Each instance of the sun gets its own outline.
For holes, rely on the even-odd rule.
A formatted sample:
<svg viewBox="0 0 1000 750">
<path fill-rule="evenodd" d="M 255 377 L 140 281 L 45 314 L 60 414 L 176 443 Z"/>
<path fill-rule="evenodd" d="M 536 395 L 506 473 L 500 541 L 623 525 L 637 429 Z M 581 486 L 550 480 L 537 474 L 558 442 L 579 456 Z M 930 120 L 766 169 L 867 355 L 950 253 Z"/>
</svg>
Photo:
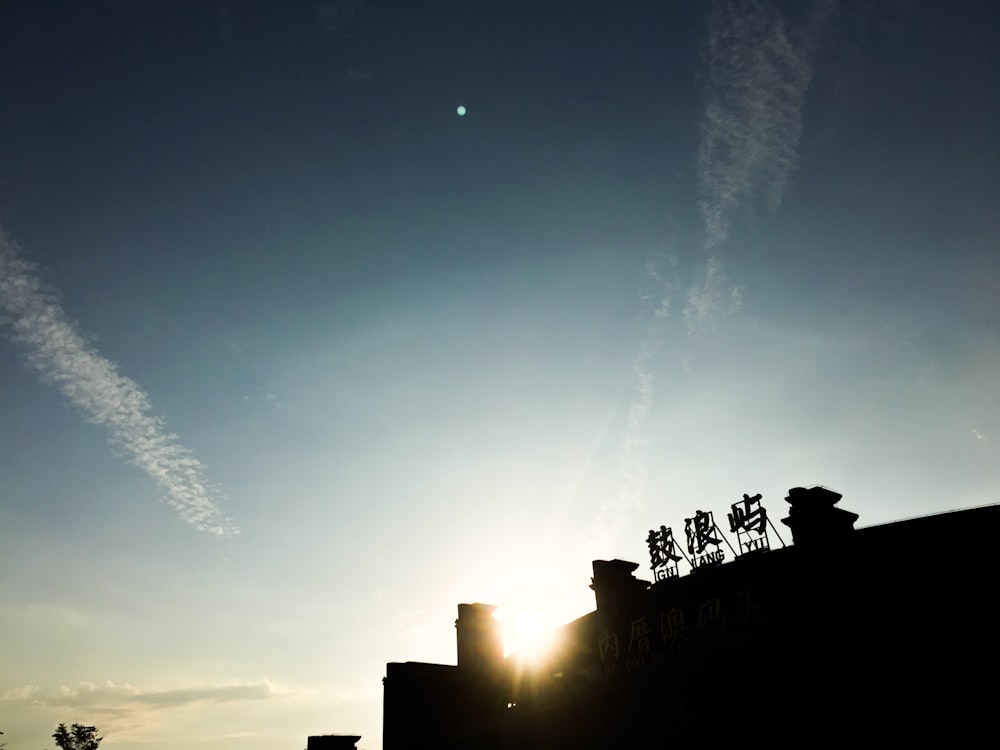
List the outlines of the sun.
<svg viewBox="0 0 1000 750">
<path fill-rule="evenodd" d="M 551 650 L 553 643 L 553 633 L 551 628 L 539 613 L 529 610 L 523 610 L 509 618 L 501 617 L 501 624 L 506 654 L 511 655 L 516 654 L 522 661 L 533 662 L 539 661 Z"/>
</svg>

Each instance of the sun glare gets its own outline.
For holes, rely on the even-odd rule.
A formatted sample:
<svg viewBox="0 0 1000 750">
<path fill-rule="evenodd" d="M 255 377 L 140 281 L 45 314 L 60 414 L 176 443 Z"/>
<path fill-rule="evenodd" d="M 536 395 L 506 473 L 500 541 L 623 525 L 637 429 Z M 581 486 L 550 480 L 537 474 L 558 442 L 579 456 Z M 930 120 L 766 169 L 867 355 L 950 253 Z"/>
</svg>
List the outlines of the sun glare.
<svg viewBox="0 0 1000 750">
<path fill-rule="evenodd" d="M 552 627 L 548 625 L 541 615 L 532 611 L 522 611 L 509 618 L 501 617 L 501 627 L 503 635 L 506 655 L 516 654 L 526 661 L 535 662 L 541 659 L 550 649 L 553 643 L 553 636 Z"/>
</svg>

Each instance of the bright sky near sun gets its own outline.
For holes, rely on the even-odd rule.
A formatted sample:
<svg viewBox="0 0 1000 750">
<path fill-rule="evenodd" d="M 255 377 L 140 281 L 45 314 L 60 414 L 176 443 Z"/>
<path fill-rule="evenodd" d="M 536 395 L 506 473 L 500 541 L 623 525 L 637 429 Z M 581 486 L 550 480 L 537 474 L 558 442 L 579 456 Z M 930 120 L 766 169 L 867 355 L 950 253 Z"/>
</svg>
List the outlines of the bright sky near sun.
<svg viewBox="0 0 1000 750">
<path fill-rule="evenodd" d="M 646 532 L 759 493 L 777 519 L 788 487 L 821 483 L 837 490 L 866 525 L 998 501 L 1000 421 L 1000 52 L 994 3 L 862 2 L 407 3 L 388 0 L 262 3 L 116 0 L 97 4 L 4 3 L 0 10 L 0 473 L 0 727 L 11 750 L 44 747 L 58 722 L 97 724 L 109 750 L 302 748 L 307 734 L 357 733 L 368 750 L 381 747 L 381 682 L 386 661 L 454 662 L 455 605 L 476 600 L 497 605 L 509 639 L 529 646 L 539 633 L 592 610 L 591 560 L 619 557 L 647 565 Z"/>
</svg>

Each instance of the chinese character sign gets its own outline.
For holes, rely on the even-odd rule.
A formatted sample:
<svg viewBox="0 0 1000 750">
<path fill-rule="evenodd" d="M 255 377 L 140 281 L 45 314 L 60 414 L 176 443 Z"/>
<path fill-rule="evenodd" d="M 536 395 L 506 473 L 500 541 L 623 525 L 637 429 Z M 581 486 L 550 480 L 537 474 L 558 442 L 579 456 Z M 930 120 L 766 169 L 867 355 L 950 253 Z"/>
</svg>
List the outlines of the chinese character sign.
<svg viewBox="0 0 1000 750">
<path fill-rule="evenodd" d="M 651 563 L 651 567 L 656 581 L 677 577 L 677 562 L 681 558 L 676 553 L 676 543 L 673 537 L 672 529 L 661 525 L 659 531 L 650 530 L 647 540 Z"/>
<path fill-rule="evenodd" d="M 631 622 L 630 629 L 629 654 L 637 653 L 640 655 L 645 655 L 651 652 L 651 638 L 654 632 L 647 617 L 641 617 Z"/>
<path fill-rule="evenodd" d="M 660 613 L 660 627 L 662 640 L 664 644 L 676 645 L 679 639 L 686 640 L 685 632 L 686 628 L 683 610 L 677 606 L 667 611 Z"/>
<path fill-rule="evenodd" d="M 736 532 L 741 553 L 745 553 L 758 550 L 766 550 L 770 549 L 767 533 L 767 519 L 766 510 L 761 503 L 762 494 L 751 497 L 744 493 L 743 501 L 732 504 L 731 511 L 728 515 L 730 526 L 730 531 Z"/>
<path fill-rule="evenodd" d="M 705 512 L 698 510 L 693 518 L 685 518 L 685 530 L 688 550 L 692 556 L 692 564 L 695 568 L 705 565 L 722 563 L 725 554 L 719 547 L 722 540 L 714 535 L 717 531 L 712 512 Z"/>
<path fill-rule="evenodd" d="M 605 630 L 601 632 L 598 641 L 598 647 L 600 658 L 602 663 L 616 662 L 620 659 L 619 641 L 617 633 Z"/>
<path fill-rule="evenodd" d="M 717 635 L 721 635 L 725 629 L 726 623 L 726 619 L 721 598 L 715 597 L 699 604 L 698 610 L 697 629 L 700 632 L 705 632 Z"/>
</svg>

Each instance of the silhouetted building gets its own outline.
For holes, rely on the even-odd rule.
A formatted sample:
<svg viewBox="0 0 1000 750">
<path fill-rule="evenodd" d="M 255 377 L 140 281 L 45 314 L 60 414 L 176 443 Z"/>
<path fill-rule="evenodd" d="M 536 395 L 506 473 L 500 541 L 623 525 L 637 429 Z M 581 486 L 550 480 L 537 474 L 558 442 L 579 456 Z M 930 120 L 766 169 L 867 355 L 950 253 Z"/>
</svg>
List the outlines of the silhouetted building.
<svg viewBox="0 0 1000 750">
<path fill-rule="evenodd" d="M 504 659 L 491 605 L 460 604 L 457 628 L 458 666 L 418 663 L 389 663 L 384 681 L 384 750 L 419 747 L 552 750 L 679 745 L 717 747 L 759 743 L 790 747 L 860 742 L 961 744 L 993 735 L 994 681 L 1000 662 L 996 631 L 1000 602 L 996 581 L 1000 567 L 985 534 L 1000 525 L 1000 505 L 853 530 L 857 515 L 835 507 L 841 495 L 819 487 L 790 489 L 788 519 L 794 545 L 771 550 L 759 496 L 734 504 L 729 519 L 738 541 L 736 559 L 724 563 L 723 537 L 707 512 L 686 520 L 688 558 L 674 543 L 670 528 L 650 532 L 649 544 L 656 582 L 636 579 L 637 562 L 594 560 L 592 583 L 597 609 L 560 628 L 554 649 L 540 663 L 520 664 L 516 655 Z M 690 575 L 678 576 L 676 565 L 683 555 L 692 569 Z"/>
<path fill-rule="evenodd" d="M 320 735 L 307 737 L 307 750 L 356 750 L 356 744 L 360 740 L 360 736 L 348 735 Z"/>
</svg>

